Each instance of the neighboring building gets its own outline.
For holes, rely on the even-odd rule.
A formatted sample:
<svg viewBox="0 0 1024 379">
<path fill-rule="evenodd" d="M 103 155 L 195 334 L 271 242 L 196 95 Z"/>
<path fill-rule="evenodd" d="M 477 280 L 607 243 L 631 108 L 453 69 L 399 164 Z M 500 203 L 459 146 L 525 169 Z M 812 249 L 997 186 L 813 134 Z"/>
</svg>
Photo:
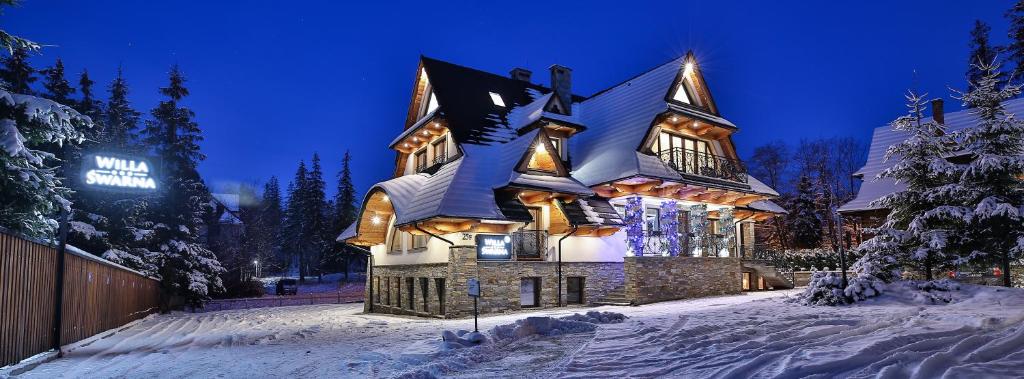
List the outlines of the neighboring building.
<svg viewBox="0 0 1024 379">
<path fill-rule="evenodd" d="M 889 147 L 906 139 L 906 133 L 893 130 L 890 125 L 875 128 L 865 165 L 853 175 L 862 181 L 857 197 L 837 209 L 847 221 L 853 232 L 852 241 L 855 246 L 870 236 L 864 229 L 880 226 L 888 214 L 888 210 L 871 206 L 872 202 L 888 194 L 905 189 L 904 185 L 900 184 L 889 178 L 878 178 L 880 173 L 895 163 L 885 161 L 885 155 Z M 938 123 L 944 125 L 947 133 L 958 132 L 976 124 L 976 118 L 966 110 L 945 114 L 942 99 L 932 100 L 932 118 Z M 1007 100 L 1004 105 L 1008 114 L 1024 115 L 1024 99 Z M 965 164 L 967 157 L 952 156 L 950 160 L 962 159 Z"/>
<path fill-rule="evenodd" d="M 372 253 L 366 309 L 381 312 L 457 317 L 472 314 L 472 299 L 466 295 L 468 278 L 479 278 L 482 288 L 481 313 L 595 302 L 638 303 L 738 292 L 745 288 L 792 286 L 772 268 L 759 261 L 740 261 L 754 252 L 753 224 L 785 211 L 770 201 L 779 194 L 747 173 L 730 136 L 739 129 L 720 115 L 693 55 L 687 54 L 586 98 L 572 93 L 571 69 L 557 65 L 550 66 L 550 86 L 532 83 L 529 71 L 517 68 L 506 77 L 421 56 L 404 130 L 389 145 L 397 154 L 394 178 L 375 185 L 367 191 L 358 221 L 338 237 L 340 241 L 368 247 Z"/>
</svg>

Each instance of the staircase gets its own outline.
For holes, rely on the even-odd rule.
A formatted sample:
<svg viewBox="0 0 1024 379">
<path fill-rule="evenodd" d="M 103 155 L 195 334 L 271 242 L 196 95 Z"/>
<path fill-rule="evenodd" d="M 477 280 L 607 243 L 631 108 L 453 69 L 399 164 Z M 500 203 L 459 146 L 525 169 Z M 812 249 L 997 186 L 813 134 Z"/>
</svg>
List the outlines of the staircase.
<svg viewBox="0 0 1024 379">
<path fill-rule="evenodd" d="M 630 301 L 626 297 L 624 285 L 617 287 L 610 292 L 595 300 L 590 301 L 590 305 L 603 305 L 626 306 L 632 305 Z"/>
<path fill-rule="evenodd" d="M 742 265 L 757 272 L 757 274 L 764 278 L 767 285 L 774 289 L 791 289 L 795 287 L 791 271 L 779 268 L 764 260 L 752 259 L 743 259 Z"/>
</svg>

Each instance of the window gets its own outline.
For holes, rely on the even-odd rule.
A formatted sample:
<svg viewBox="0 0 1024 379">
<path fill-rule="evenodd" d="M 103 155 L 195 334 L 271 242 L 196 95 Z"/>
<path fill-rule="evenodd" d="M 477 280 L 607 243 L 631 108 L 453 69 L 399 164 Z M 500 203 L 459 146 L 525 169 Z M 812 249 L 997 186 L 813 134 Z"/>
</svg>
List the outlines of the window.
<svg viewBox="0 0 1024 379">
<path fill-rule="evenodd" d="M 524 229 L 531 230 L 542 230 L 543 226 L 543 213 L 542 208 L 538 207 L 527 207 L 528 210 L 533 221 L 526 224 Z"/>
<path fill-rule="evenodd" d="M 583 304 L 583 298 L 584 278 L 582 277 L 567 277 L 566 288 L 567 288 L 566 299 L 567 304 Z"/>
<path fill-rule="evenodd" d="M 402 240 L 405 233 L 400 231 L 396 228 L 392 228 L 391 239 L 388 251 L 393 253 L 402 252 Z"/>
<path fill-rule="evenodd" d="M 534 277 L 528 278 L 521 278 L 520 298 L 521 302 L 521 307 L 526 308 L 539 307 L 540 303 L 540 278 Z"/>
<path fill-rule="evenodd" d="M 747 272 L 743 272 L 742 275 L 742 290 L 747 291 L 751 290 L 751 273 Z"/>
<path fill-rule="evenodd" d="M 680 82 L 675 91 L 672 97 L 673 100 L 679 102 L 687 104 L 691 103 L 684 84 L 685 80 Z"/>
<path fill-rule="evenodd" d="M 426 168 L 427 164 L 427 153 L 425 148 L 418 151 L 414 154 L 414 160 L 416 172 L 419 172 Z"/>
<path fill-rule="evenodd" d="M 489 92 L 489 94 L 494 105 L 501 107 L 505 107 L 506 106 L 503 100 L 499 94 L 493 92 Z"/>
<path fill-rule="evenodd" d="M 651 232 L 656 233 L 660 232 L 661 228 L 660 221 L 660 209 L 656 208 L 647 208 L 645 214 L 645 226 L 647 231 Z"/>
<path fill-rule="evenodd" d="M 554 148 L 556 155 L 560 157 L 560 158 L 563 157 L 561 138 L 553 137 L 551 137 L 550 140 L 551 143 Z"/>
<path fill-rule="evenodd" d="M 432 143 L 432 151 L 434 158 L 434 163 L 440 163 L 446 160 L 447 156 L 447 146 L 445 137 L 442 137 Z"/>
<path fill-rule="evenodd" d="M 711 166 L 715 164 L 714 155 L 707 141 L 700 140 L 686 137 L 673 133 L 662 131 L 652 145 L 651 150 L 663 160 L 673 166 L 673 168 L 689 173 L 700 174 L 703 168 Z"/>
<path fill-rule="evenodd" d="M 422 249 L 427 247 L 427 243 L 430 237 L 425 235 L 412 235 L 412 244 L 411 249 Z"/>
<path fill-rule="evenodd" d="M 384 302 L 384 304 L 391 305 L 391 282 L 390 277 L 385 277 L 384 280 L 384 292 L 383 292 L 385 297 Z"/>
<path fill-rule="evenodd" d="M 613 205 L 613 207 L 620 217 L 624 219 L 626 217 L 625 206 L 623 205 L 619 205 L 615 204 L 617 205 Z"/>
<path fill-rule="evenodd" d="M 429 99 L 427 103 L 427 106 L 425 110 L 424 115 L 428 114 L 434 111 L 438 108 L 439 105 L 437 101 L 436 95 L 433 90 L 430 90 L 429 95 Z"/>
<path fill-rule="evenodd" d="M 445 315 L 445 293 L 446 289 L 445 284 L 445 278 L 435 278 L 435 284 L 438 300 L 438 314 Z"/>
<path fill-rule="evenodd" d="M 422 302 L 422 311 L 429 314 L 429 279 L 424 277 L 425 278 L 420 278 L 420 287 Z"/>
</svg>

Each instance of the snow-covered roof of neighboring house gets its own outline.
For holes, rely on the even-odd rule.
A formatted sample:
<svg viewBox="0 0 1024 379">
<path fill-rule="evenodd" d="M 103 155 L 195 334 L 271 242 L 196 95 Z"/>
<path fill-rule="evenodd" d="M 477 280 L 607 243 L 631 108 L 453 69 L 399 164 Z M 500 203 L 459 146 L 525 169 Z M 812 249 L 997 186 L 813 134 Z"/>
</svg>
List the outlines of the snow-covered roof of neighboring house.
<svg viewBox="0 0 1024 379">
<path fill-rule="evenodd" d="M 870 203 L 888 194 L 905 189 L 905 185 L 888 178 L 878 178 L 879 174 L 895 163 L 885 161 L 885 155 L 889 147 L 903 141 L 907 138 L 906 132 L 895 131 L 888 125 L 875 128 L 864 166 L 854 174 L 864 178 L 856 197 L 839 208 L 839 212 L 852 212 L 874 210 L 878 208 L 871 207 Z M 975 124 L 976 118 L 968 109 L 944 114 L 946 132 L 954 132 L 962 130 Z M 1004 104 L 1007 113 L 1013 114 L 1024 115 L 1024 98 L 1007 100 Z"/>
<path fill-rule="evenodd" d="M 242 222 L 238 215 L 240 210 L 238 194 L 222 193 L 211 193 L 212 201 L 224 207 L 224 211 L 218 216 L 218 222 L 224 224 L 241 224 Z"/>
</svg>

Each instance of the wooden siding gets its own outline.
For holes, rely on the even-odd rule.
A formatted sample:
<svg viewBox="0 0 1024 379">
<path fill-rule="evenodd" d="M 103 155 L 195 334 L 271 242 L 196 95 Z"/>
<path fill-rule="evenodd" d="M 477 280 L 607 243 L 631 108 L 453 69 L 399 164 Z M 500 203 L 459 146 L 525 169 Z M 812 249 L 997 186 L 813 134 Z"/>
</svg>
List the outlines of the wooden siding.
<svg viewBox="0 0 1024 379">
<path fill-rule="evenodd" d="M 57 260 L 57 250 L 54 246 L 23 238 L 0 231 L 0 367 L 18 362 L 39 353 L 48 351 L 52 347 Z M 67 253 L 65 257 L 65 276 L 63 302 L 61 345 L 73 343 L 145 316 L 159 308 L 159 282 L 155 280 L 98 259 L 93 259 Z"/>
</svg>

